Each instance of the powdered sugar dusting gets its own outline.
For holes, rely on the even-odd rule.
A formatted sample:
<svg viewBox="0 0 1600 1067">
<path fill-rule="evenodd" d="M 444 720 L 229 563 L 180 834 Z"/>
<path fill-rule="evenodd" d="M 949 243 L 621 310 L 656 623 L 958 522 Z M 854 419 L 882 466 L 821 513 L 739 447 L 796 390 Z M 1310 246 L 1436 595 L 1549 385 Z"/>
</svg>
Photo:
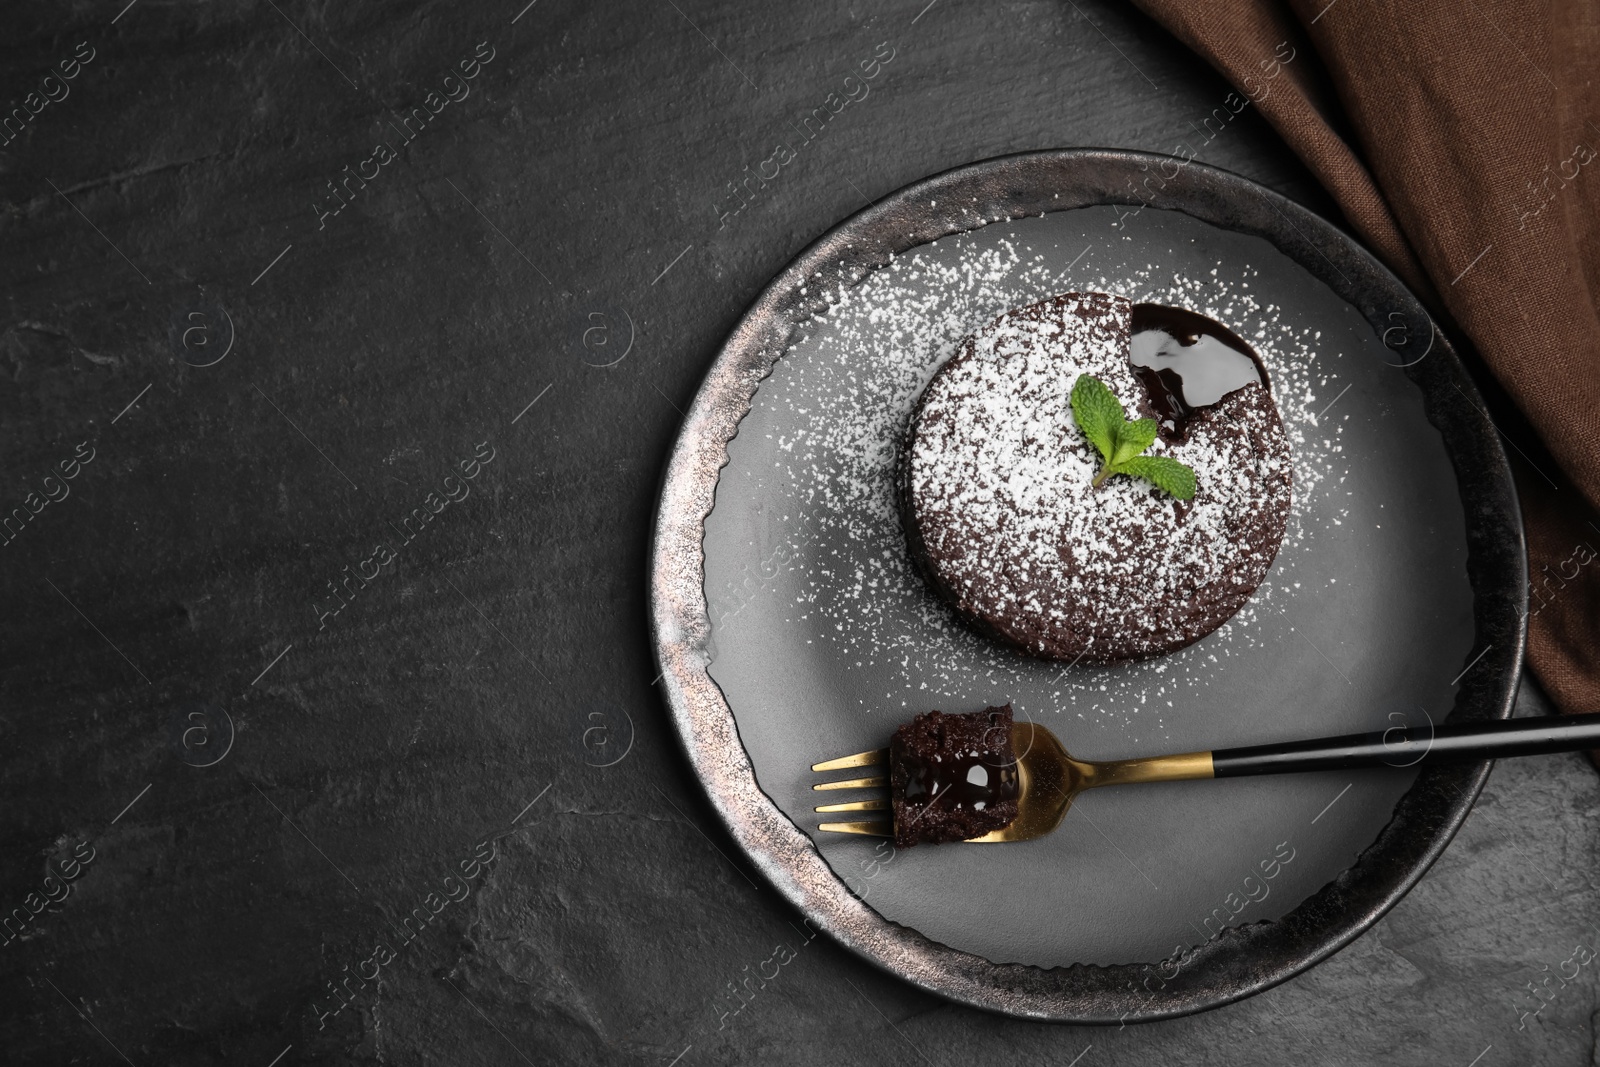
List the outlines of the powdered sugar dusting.
<svg viewBox="0 0 1600 1067">
<path fill-rule="evenodd" d="M 1055 711 L 1095 723 L 1162 732 L 1161 715 L 1186 693 L 1210 684 L 1217 662 L 1256 642 L 1256 625 L 1296 589 L 1295 560 L 1308 538 L 1305 501 L 1345 481 L 1338 421 L 1320 427 L 1317 412 L 1342 388 L 1317 359 L 1317 337 L 1251 294 L 1252 267 L 1179 274 L 1157 264 L 1109 276 L 1091 271 L 1092 257 L 1070 273 L 1059 266 L 1068 256 L 1037 251 L 1015 235 L 1024 224 L 1012 223 L 1010 237 L 952 238 L 901 256 L 838 298 L 777 364 L 754 398 L 754 409 L 784 412 L 761 423 L 774 425 L 771 469 L 758 473 L 771 513 L 784 515 L 780 535 L 793 543 L 800 581 L 786 618 L 832 646 L 829 662 L 890 671 L 883 694 L 859 697 L 863 713 L 885 712 L 894 721 L 939 705 L 1000 703 L 1017 694 L 1019 717 Z M 1268 577 L 1239 612 L 1208 638 L 1176 654 L 1113 668 L 1068 667 L 1027 658 L 973 632 L 929 590 L 910 560 L 897 509 L 895 483 L 899 448 L 915 399 L 964 338 L 1009 310 L 1064 292 L 1091 290 L 1190 309 L 1218 320 L 1252 343 L 1267 368 L 1292 454 L 1294 493 L 1283 546 Z M 1113 479 L 1122 507 L 1162 506 L 1128 479 Z M 1053 475 L 1039 469 L 1023 476 L 1013 491 L 1026 495 L 1028 479 L 1083 476 L 1080 456 Z M 1115 393 L 1137 395 L 1132 373 L 1105 367 Z M 1217 476 L 1229 459 L 1196 455 L 1199 465 Z M 1084 535 L 1083 551 L 1095 551 L 1093 534 Z"/>
<path fill-rule="evenodd" d="M 1099 664 L 1173 651 L 1214 628 L 1242 605 L 1270 567 L 1289 505 L 1289 455 L 1275 408 L 1255 383 L 1198 414 L 1181 443 L 1157 439 L 1146 454 L 1169 456 L 1194 468 L 1199 488 L 1192 502 L 1180 504 L 1148 482 L 1122 476 L 1091 486 L 1102 461 L 1074 423 L 1069 397 L 1079 374 L 1095 375 L 1138 417 L 1145 394 L 1128 361 L 1130 302 L 1103 294 L 1071 294 L 1010 312 L 980 331 L 933 379 L 916 411 L 907 456 L 907 520 L 915 523 L 928 565 L 957 606 L 1025 649 L 1059 659 Z"/>
</svg>

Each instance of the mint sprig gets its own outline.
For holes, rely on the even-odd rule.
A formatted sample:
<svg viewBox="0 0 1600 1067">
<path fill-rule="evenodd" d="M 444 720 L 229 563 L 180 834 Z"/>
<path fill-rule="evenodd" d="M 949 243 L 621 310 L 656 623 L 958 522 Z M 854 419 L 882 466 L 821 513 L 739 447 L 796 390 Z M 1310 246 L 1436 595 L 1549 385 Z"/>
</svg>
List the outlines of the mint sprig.
<svg viewBox="0 0 1600 1067">
<path fill-rule="evenodd" d="M 1196 476 L 1192 468 L 1171 458 L 1141 455 L 1157 438 L 1157 423 L 1150 417 L 1129 421 L 1120 402 L 1104 383 L 1093 375 L 1083 374 L 1074 383 L 1070 399 L 1073 415 L 1082 433 L 1100 452 L 1104 464 L 1092 483 L 1098 489 L 1112 474 L 1124 474 L 1145 479 L 1177 499 L 1186 501 L 1192 499 L 1196 490 Z"/>
</svg>

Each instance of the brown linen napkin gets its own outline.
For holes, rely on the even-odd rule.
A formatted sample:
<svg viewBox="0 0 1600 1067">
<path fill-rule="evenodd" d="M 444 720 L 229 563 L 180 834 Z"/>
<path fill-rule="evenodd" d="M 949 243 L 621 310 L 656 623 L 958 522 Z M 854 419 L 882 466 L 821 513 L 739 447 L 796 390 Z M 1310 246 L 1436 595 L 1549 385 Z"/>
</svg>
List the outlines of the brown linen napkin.
<svg viewBox="0 0 1600 1067">
<path fill-rule="evenodd" d="M 1510 442 L 1527 531 L 1530 566 L 1529 661 L 1540 682 L 1564 713 L 1600 711 L 1600 315 L 1600 19 L 1600 5 L 1590 0 L 1464 0 L 1436 3 L 1389 0 L 1136 0 L 1136 4 L 1209 62 L 1247 96 L 1338 202 L 1352 228 L 1419 296 L 1454 319 L 1539 439 Z M 1502 431 L 1517 430 L 1501 416 Z"/>
</svg>

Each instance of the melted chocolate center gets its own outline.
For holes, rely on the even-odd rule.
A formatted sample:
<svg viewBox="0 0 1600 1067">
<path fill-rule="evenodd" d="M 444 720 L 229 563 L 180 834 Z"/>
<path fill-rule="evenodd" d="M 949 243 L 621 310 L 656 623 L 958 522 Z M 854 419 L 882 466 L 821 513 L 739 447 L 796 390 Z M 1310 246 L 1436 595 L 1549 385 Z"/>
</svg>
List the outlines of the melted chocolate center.
<svg viewBox="0 0 1600 1067">
<path fill-rule="evenodd" d="M 1187 310 L 1142 302 L 1131 307 L 1130 363 L 1144 386 L 1162 438 L 1168 441 L 1184 440 L 1188 423 L 1194 412 L 1214 405 L 1230 392 L 1255 382 L 1268 387 L 1266 371 L 1249 345 L 1226 327 L 1205 316 Z"/>
<path fill-rule="evenodd" d="M 991 762 L 976 754 L 961 753 L 950 759 L 905 756 L 902 761 L 909 775 L 903 796 L 908 806 L 924 808 L 932 804 L 944 809 L 959 807 L 974 811 L 983 811 L 998 803 L 1017 799 L 1019 794 L 1019 778 L 1016 765 Z"/>
</svg>

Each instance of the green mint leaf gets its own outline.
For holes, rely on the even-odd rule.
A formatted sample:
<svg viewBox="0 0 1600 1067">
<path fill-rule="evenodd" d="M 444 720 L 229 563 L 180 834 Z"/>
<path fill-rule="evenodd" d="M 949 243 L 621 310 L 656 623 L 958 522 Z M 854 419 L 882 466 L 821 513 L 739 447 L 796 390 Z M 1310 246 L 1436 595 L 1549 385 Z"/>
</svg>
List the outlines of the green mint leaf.
<svg viewBox="0 0 1600 1067">
<path fill-rule="evenodd" d="M 1187 501 L 1193 498 L 1197 489 L 1195 471 L 1181 462 L 1167 457 L 1153 456 L 1133 456 L 1117 466 L 1120 471 L 1149 481 L 1178 500 Z"/>
<path fill-rule="evenodd" d="M 1095 376 L 1084 374 L 1077 379 L 1071 392 L 1070 402 L 1075 421 L 1086 438 L 1098 449 L 1106 463 L 1110 463 L 1117 446 L 1119 428 L 1126 422 L 1121 404 L 1105 385 Z"/>
<path fill-rule="evenodd" d="M 1153 443 L 1157 435 L 1157 425 L 1154 419 L 1146 418 L 1131 422 L 1124 421 L 1117 431 L 1117 439 L 1110 461 L 1111 466 L 1120 466 L 1130 459 L 1139 455 Z"/>
<path fill-rule="evenodd" d="M 1120 473 L 1145 479 L 1180 500 L 1191 500 L 1196 491 L 1195 473 L 1189 466 L 1170 458 L 1140 455 L 1157 439 L 1158 429 L 1155 419 L 1127 420 L 1123 407 L 1106 385 L 1093 375 L 1083 374 L 1075 382 L 1069 397 L 1074 418 L 1085 438 L 1099 450 L 1104 464 L 1092 482 L 1096 489 L 1111 475 Z"/>
</svg>

